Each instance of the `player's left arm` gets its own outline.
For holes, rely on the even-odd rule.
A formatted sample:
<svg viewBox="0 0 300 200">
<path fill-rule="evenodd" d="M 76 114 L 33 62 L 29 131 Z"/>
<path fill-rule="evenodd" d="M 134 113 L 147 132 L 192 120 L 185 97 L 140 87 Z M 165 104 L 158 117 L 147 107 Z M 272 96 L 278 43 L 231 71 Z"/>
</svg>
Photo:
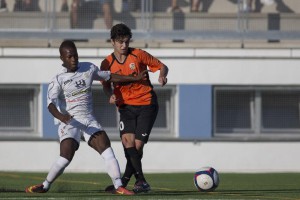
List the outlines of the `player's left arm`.
<svg viewBox="0 0 300 200">
<path fill-rule="evenodd" d="M 111 73 L 111 75 L 109 81 L 118 83 L 123 82 L 134 82 L 139 81 L 143 79 L 147 78 L 147 76 L 148 70 L 145 70 L 135 76 L 128 76 L 122 75 Z"/>
<path fill-rule="evenodd" d="M 159 76 L 158 81 L 162 87 L 163 86 L 166 85 L 168 81 L 167 77 L 169 70 L 169 68 L 157 58 L 153 56 L 147 52 L 142 50 L 138 56 L 138 60 L 139 58 L 141 62 L 149 67 L 150 71 L 154 73 L 155 72 L 159 70 Z"/>
<path fill-rule="evenodd" d="M 166 65 L 164 65 L 160 68 L 160 72 L 159 76 L 158 81 L 161 85 L 162 86 L 164 86 L 167 82 L 167 77 L 169 69 L 168 68 Z"/>
<path fill-rule="evenodd" d="M 163 86 L 167 83 L 167 79 L 168 71 L 169 71 L 168 67 L 157 58 L 153 56 L 149 53 L 143 50 L 140 50 L 138 55 L 137 58 L 142 63 L 147 66 L 150 70 L 150 71 L 154 73 L 155 72 L 159 70 L 160 70 L 160 72 L 158 82 Z"/>
<path fill-rule="evenodd" d="M 127 82 L 134 82 L 139 81 L 143 79 L 147 78 L 148 72 L 148 70 L 145 70 L 141 72 L 135 76 L 129 76 L 121 75 L 114 73 L 109 72 L 111 71 L 99 70 L 95 65 L 95 75 L 94 80 L 100 80 L 101 82 L 105 81 L 116 82 L 114 83 Z"/>
</svg>

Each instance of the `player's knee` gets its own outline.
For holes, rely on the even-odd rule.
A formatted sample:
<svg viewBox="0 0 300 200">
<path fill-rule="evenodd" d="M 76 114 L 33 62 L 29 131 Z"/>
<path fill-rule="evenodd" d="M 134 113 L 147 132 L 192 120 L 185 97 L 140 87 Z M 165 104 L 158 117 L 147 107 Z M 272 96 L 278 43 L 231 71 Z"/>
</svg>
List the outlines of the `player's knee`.
<svg viewBox="0 0 300 200">
<path fill-rule="evenodd" d="M 123 135 L 122 138 L 122 143 L 125 148 L 129 148 L 133 147 L 136 148 L 135 145 L 134 137 L 133 137 L 130 135 Z"/>
<path fill-rule="evenodd" d="M 60 154 L 60 156 L 64 158 L 70 162 L 71 162 L 74 156 L 74 153 L 73 155 L 67 154 Z"/>
<path fill-rule="evenodd" d="M 110 141 L 105 131 L 99 131 L 91 136 L 88 142 L 89 146 L 90 146 L 100 153 L 100 154 L 106 149 L 110 147 L 111 145 Z"/>
<path fill-rule="evenodd" d="M 91 147 L 95 149 L 98 153 L 102 154 L 104 151 L 110 147 L 110 144 L 109 143 L 99 142 L 94 145 L 91 145 Z"/>
</svg>

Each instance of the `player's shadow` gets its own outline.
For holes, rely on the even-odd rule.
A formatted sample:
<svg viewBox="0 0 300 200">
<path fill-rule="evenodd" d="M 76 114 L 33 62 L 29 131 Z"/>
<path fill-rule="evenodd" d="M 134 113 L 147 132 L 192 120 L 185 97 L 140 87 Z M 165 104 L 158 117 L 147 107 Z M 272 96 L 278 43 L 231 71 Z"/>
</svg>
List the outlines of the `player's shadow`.
<svg viewBox="0 0 300 200">
<path fill-rule="evenodd" d="M 175 190 L 151 190 L 148 194 L 152 196 L 162 196 L 160 195 L 169 196 L 182 196 L 201 195 L 205 196 L 207 195 L 212 196 L 210 195 L 216 196 L 220 195 L 231 196 L 231 195 L 238 196 L 264 196 L 268 194 L 299 194 L 300 196 L 300 189 L 284 189 L 280 190 L 276 189 L 264 190 L 221 190 L 217 190 L 212 192 L 200 192 L 196 190 L 179 190 L 181 191 Z"/>
<path fill-rule="evenodd" d="M 265 196 L 269 194 L 271 195 L 278 194 L 298 194 L 299 197 L 300 195 L 300 189 L 275 189 L 265 189 L 263 190 L 220 190 L 214 191 L 218 194 L 227 195 L 247 196 Z"/>
<path fill-rule="evenodd" d="M 152 190 L 148 193 L 147 194 L 155 196 L 159 196 L 163 195 L 170 196 L 176 195 L 177 196 L 187 196 L 192 195 L 199 194 L 199 191 L 195 190 L 178 190 L 180 191 L 176 190 Z M 208 194 L 208 192 L 204 193 L 202 194 Z M 212 193 L 211 191 L 210 193 Z"/>
<path fill-rule="evenodd" d="M 0 193 L 23 193 L 26 191 L 24 190 L 16 189 L 6 188 L 0 188 Z"/>
</svg>

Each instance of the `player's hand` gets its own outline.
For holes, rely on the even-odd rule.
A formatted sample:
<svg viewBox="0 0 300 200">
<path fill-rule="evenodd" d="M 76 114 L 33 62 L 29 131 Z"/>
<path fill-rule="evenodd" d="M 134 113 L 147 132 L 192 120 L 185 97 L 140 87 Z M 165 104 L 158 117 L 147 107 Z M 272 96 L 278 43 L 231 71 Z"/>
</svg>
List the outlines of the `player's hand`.
<svg viewBox="0 0 300 200">
<path fill-rule="evenodd" d="M 167 82 L 167 77 L 159 77 L 158 82 L 162 85 L 160 86 L 164 86 Z"/>
<path fill-rule="evenodd" d="M 62 117 L 60 119 L 60 121 L 66 124 L 70 124 L 69 123 L 73 117 L 74 116 L 72 116 L 68 114 L 66 114 L 62 115 Z"/>
<path fill-rule="evenodd" d="M 111 104 L 115 104 L 117 100 L 115 94 L 113 94 L 110 96 L 109 103 Z"/>
<path fill-rule="evenodd" d="M 145 78 L 147 78 L 148 72 L 150 70 L 145 70 L 140 73 L 135 77 L 137 80 L 137 81 L 141 80 Z"/>
</svg>

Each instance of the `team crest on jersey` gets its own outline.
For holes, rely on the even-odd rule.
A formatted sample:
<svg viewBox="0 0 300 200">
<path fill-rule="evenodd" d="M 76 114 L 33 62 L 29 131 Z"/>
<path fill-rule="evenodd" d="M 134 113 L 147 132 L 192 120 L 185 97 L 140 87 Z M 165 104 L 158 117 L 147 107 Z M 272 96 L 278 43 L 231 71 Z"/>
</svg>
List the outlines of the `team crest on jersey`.
<svg viewBox="0 0 300 200">
<path fill-rule="evenodd" d="M 133 70 L 136 68 L 135 63 L 130 63 L 129 66 L 130 69 Z"/>
<path fill-rule="evenodd" d="M 75 87 L 78 88 L 82 88 L 86 86 L 86 83 L 84 79 L 82 79 L 80 80 L 75 82 Z"/>
</svg>

